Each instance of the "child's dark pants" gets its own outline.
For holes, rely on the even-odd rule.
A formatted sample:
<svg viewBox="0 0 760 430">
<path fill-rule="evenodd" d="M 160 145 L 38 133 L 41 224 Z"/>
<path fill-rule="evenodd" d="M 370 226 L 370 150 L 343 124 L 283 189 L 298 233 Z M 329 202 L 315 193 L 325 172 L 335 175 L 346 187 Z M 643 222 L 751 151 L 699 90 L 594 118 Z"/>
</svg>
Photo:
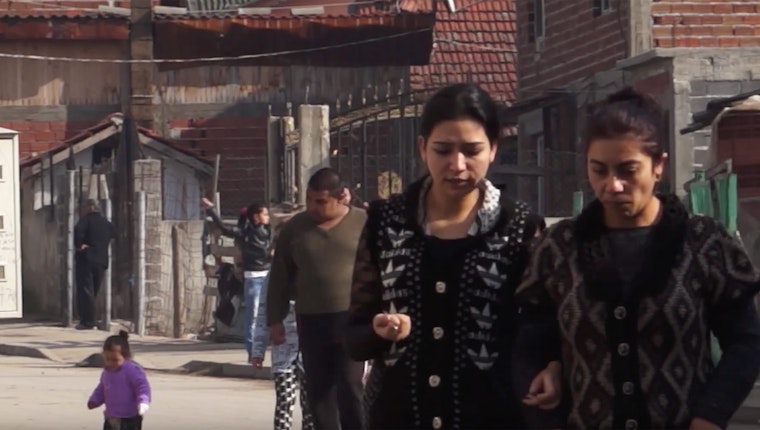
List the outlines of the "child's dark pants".
<svg viewBox="0 0 760 430">
<path fill-rule="evenodd" d="M 142 426 L 143 416 L 136 416 L 131 418 L 106 418 L 104 424 L 103 430 L 141 430 Z"/>
</svg>

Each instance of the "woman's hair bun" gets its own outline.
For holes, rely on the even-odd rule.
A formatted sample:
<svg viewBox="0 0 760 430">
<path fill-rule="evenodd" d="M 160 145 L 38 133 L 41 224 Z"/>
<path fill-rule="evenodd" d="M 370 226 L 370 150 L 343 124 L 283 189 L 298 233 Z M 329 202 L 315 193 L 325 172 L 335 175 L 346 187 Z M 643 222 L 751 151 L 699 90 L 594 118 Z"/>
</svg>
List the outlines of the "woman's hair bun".
<svg viewBox="0 0 760 430">
<path fill-rule="evenodd" d="M 129 338 L 129 333 L 125 330 L 120 330 L 118 334 L 119 336 L 124 338 L 127 339 Z"/>
<path fill-rule="evenodd" d="M 631 103 L 634 105 L 644 108 L 657 108 L 658 106 L 655 100 L 648 95 L 638 91 L 629 86 L 610 95 L 605 101 L 607 105 L 617 103 Z"/>
</svg>

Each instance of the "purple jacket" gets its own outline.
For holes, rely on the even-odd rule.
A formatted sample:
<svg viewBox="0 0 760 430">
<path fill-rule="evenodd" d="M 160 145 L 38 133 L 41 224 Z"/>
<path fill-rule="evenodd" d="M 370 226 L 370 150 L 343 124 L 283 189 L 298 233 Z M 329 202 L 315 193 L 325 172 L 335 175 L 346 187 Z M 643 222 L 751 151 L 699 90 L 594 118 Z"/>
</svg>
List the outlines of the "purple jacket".
<svg viewBox="0 0 760 430">
<path fill-rule="evenodd" d="M 120 368 L 115 370 L 104 369 L 101 375 L 100 382 L 90 397 L 89 402 L 94 403 L 96 407 L 105 404 L 104 415 L 108 418 L 130 418 L 138 415 L 138 406 L 142 403 L 150 404 L 151 398 L 151 390 L 144 370 L 136 363 L 127 359 Z"/>
</svg>

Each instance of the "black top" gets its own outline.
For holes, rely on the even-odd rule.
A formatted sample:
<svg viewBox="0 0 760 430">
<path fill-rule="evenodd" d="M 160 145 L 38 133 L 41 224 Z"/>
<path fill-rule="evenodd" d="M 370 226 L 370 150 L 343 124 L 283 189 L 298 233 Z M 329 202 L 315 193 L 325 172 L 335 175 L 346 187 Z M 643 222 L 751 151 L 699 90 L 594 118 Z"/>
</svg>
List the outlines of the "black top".
<svg viewBox="0 0 760 430">
<path fill-rule="evenodd" d="M 224 224 L 213 209 L 208 209 L 207 213 L 225 236 L 233 238 L 241 249 L 243 270 L 250 271 L 268 271 L 271 267 L 273 234 L 269 225 L 257 224 L 253 224 L 249 221 L 241 228 Z"/>
<path fill-rule="evenodd" d="M 523 267 L 526 207 L 522 204 L 501 200 L 497 190 L 487 188 L 483 206 L 478 217 L 478 231 L 463 239 L 444 240 L 425 235 L 418 214 L 420 196 L 424 191 L 424 182 L 417 182 L 403 195 L 372 204 L 358 248 L 346 341 L 349 353 L 356 360 L 375 360 L 365 388 L 369 429 L 415 429 L 430 428 L 497 429 L 524 428 L 519 402 L 513 393 L 511 378 L 511 353 L 516 314 L 512 296 Z M 404 313 L 411 317 L 412 331 L 407 339 L 394 343 L 379 338 L 372 329 L 371 320 L 379 312 Z"/>
<path fill-rule="evenodd" d="M 99 212 L 91 212 L 80 218 L 75 227 L 74 234 L 74 244 L 77 251 L 76 256 L 78 262 L 85 262 L 101 266 L 106 269 L 109 265 L 108 250 L 111 240 L 116 238 L 116 231 L 113 225 Z M 86 250 L 81 249 L 82 245 L 87 245 Z"/>
</svg>

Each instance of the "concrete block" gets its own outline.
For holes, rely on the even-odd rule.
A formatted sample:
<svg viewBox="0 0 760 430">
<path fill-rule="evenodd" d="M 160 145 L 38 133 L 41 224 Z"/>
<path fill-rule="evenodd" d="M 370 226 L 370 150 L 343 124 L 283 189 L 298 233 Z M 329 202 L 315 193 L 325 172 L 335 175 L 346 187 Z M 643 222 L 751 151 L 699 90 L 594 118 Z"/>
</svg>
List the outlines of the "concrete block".
<svg viewBox="0 0 760 430">
<path fill-rule="evenodd" d="M 712 96 L 723 97 L 736 95 L 741 92 L 741 81 L 717 81 L 715 82 L 707 82 L 707 91 L 708 95 Z"/>
<path fill-rule="evenodd" d="M 694 148 L 694 159 L 693 163 L 695 168 L 703 169 L 709 167 L 710 163 L 710 152 L 706 147 L 705 149 L 699 148 Z"/>
<path fill-rule="evenodd" d="M 708 93 L 708 87 L 707 82 L 700 80 L 698 81 L 691 81 L 691 90 L 690 94 L 693 96 L 706 96 Z"/>
<path fill-rule="evenodd" d="M 300 178 L 298 198 L 302 204 L 305 200 L 305 192 L 309 179 L 315 172 L 324 167 L 329 167 L 330 163 L 329 107 L 325 105 L 300 105 L 299 110 L 300 121 L 299 128 L 300 132 L 299 153 L 299 170 Z"/>
<path fill-rule="evenodd" d="M 707 105 L 713 98 L 711 97 L 692 97 L 690 100 L 690 108 L 692 114 L 706 110 Z"/>
<path fill-rule="evenodd" d="M 708 150 L 710 147 L 712 138 L 711 136 L 711 132 L 698 132 L 693 134 L 693 144 L 694 150 Z"/>
<path fill-rule="evenodd" d="M 750 81 L 745 81 L 741 82 L 741 93 L 744 93 L 753 91 L 760 90 L 760 80 L 754 80 Z"/>
</svg>

